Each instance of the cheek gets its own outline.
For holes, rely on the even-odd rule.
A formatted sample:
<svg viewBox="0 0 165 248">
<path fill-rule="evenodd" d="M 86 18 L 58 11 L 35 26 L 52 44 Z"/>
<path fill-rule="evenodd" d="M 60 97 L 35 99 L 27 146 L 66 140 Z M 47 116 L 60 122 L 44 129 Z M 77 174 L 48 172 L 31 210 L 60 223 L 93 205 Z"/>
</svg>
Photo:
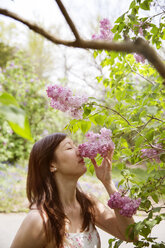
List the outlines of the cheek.
<svg viewBox="0 0 165 248">
<path fill-rule="evenodd" d="M 75 162 L 77 162 L 77 156 L 75 151 L 73 150 L 67 150 L 63 152 L 64 153 L 59 154 L 58 159 L 59 165 L 63 167 L 66 166 L 64 167 L 71 165 Z"/>
</svg>

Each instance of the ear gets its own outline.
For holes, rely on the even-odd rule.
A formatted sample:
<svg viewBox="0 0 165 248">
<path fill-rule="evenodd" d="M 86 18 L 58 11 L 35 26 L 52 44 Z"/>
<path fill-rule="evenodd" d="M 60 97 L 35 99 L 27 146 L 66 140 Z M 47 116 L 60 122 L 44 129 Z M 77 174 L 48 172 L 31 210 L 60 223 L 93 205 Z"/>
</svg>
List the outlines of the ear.
<svg viewBox="0 0 165 248">
<path fill-rule="evenodd" d="M 50 165 L 50 172 L 53 172 L 57 170 L 56 163 L 52 162 Z"/>
</svg>

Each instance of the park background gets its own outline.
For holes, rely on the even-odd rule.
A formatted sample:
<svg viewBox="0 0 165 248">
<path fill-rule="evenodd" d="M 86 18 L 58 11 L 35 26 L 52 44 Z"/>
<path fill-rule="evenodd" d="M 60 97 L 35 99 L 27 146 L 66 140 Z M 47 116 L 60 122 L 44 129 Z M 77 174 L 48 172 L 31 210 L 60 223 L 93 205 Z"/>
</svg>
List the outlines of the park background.
<svg viewBox="0 0 165 248">
<path fill-rule="evenodd" d="M 4 92 L 13 95 L 29 119 L 25 129 L 28 133 L 23 132 L 18 135 L 15 130 L 10 118 L 1 111 L 0 123 L 0 212 L 5 213 L 20 213 L 28 211 L 26 196 L 26 183 L 27 163 L 30 150 L 34 142 L 50 133 L 63 131 L 69 133 L 77 144 L 84 142 L 84 135 L 89 129 L 98 132 L 102 126 L 112 129 L 117 152 L 114 156 L 113 177 L 116 186 L 122 185 L 127 186 L 128 180 L 134 187 L 132 193 L 136 193 L 137 187 L 143 191 L 145 183 L 150 183 L 151 188 L 147 191 L 142 209 L 136 214 L 141 218 L 140 221 L 144 220 L 152 208 L 153 214 L 148 225 L 142 222 L 141 229 L 148 230 L 143 236 L 146 240 L 155 224 L 157 228 L 156 234 L 158 237 L 163 222 L 164 194 L 164 151 L 157 155 L 157 160 L 147 157 L 141 158 L 141 149 L 148 148 L 147 142 L 154 144 L 160 141 L 163 147 L 165 134 L 164 125 L 164 91 L 163 80 L 149 63 L 137 63 L 132 55 L 123 58 L 121 54 L 116 63 L 117 53 L 105 54 L 86 50 L 55 45 L 27 28 L 22 24 L 0 15 L 0 63 L 1 69 L 0 80 L 0 90 L 3 95 Z M 83 39 L 91 39 L 92 35 L 99 32 L 99 21 L 108 17 L 113 27 L 117 18 L 127 11 L 132 1 L 126 0 L 121 2 L 117 1 L 90 1 L 86 4 L 82 1 L 62 1 L 72 17 Z M 46 87 L 51 83 L 59 83 L 70 88 L 75 92 L 82 92 L 87 95 L 99 99 L 99 104 L 110 106 L 121 113 L 137 127 L 142 136 L 137 136 L 136 130 L 125 125 L 123 120 L 117 115 L 107 112 L 102 109 L 92 109 L 92 105 L 85 108 L 86 115 L 82 121 L 74 120 L 64 113 L 53 109 L 49 106 L 49 101 L 46 95 Z M 58 37 L 69 40 L 73 39 L 73 35 L 66 24 L 63 17 L 54 1 L 6 1 L 0 0 L 0 7 L 8 9 L 42 26 Z M 89 191 L 93 193 L 103 202 L 107 204 L 108 196 L 105 190 L 93 173 L 93 168 L 87 159 L 88 173 L 81 178 L 80 183 L 84 191 Z M 160 24 L 163 19 L 162 14 L 152 19 L 153 27 L 152 37 L 145 35 L 162 57 L 164 56 L 163 37 L 162 32 L 163 28 Z M 153 4 L 148 11 L 141 7 L 140 17 L 150 17 L 164 12 L 163 1 L 146 1 Z M 89 115 L 92 111 L 96 111 L 90 119 Z M 129 21 L 136 22 L 132 16 Z M 160 235 L 159 242 L 164 241 Z M 153 219 L 155 214 L 160 218 Z M 122 101 L 122 106 L 116 104 Z M 115 38 L 120 40 L 119 34 Z M 120 247 L 127 247 L 123 243 Z M 20 114 L 20 122 L 22 117 Z M 98 156 L 98 164 L 100 159 Z"/>
</svg>

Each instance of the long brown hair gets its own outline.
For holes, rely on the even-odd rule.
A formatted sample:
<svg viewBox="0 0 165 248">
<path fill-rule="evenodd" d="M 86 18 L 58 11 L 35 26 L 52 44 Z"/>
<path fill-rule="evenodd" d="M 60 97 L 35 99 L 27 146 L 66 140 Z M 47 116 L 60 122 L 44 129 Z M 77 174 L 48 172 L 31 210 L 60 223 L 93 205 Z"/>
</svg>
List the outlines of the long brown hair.
<svg viewBox="0 0 165 248">
<path fill-rule="evenodd" d="M 53 176 L 53 174 L 50 170 L 50 165 L 54 158 L 54 152 L 60 142 L 66 138 L 66 134 L 60 133 L 56 133 L 47 136 L 35 143 L 30 154 L 29 162 L 28 166 L 27 185 L 27 196 L 30 203 L 29 207 L 31 210 L 34 203 L 40 212 L 43 221 L 48 244 L 50 242 L 54 242 L 57 248 L 59 248 L 63 245 L 65 232 L 65 220 L 68 219 L 64 212 L 58 191 L 57 185 Z M 95 224 L 94 204 L 92 202 L 86 195 L 77 188 L 76 189 L 76 196 L 79 203 L 82 211 L 83 219 L 82 232 L 86 229 L 89 230 L 90 223 Z M 43 216 L 43 210 L 46 214 L 48 219 L 47 225 Z"/>
</svg>

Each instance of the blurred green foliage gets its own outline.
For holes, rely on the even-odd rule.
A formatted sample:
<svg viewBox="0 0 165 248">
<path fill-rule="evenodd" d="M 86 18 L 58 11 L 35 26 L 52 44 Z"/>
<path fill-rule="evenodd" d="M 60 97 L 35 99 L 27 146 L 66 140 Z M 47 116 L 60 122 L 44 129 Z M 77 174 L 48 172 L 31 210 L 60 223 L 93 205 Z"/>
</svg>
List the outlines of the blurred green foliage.
<svg viewBox="0 0 165 248">
<path fill-rule="evenodd" d="M 7 49 L 10 47 L 3 45 L 0 51 L 0 57 L 3 57 L 5 62 L 3 67 L 0 71 L 0 135 L 0 161 L 12 163 L 13 165 L 19 160 L 23 162 L 27 159 L 32 146 L 35 141 L 50 133 L 61 131 L 65 127 L 65 123 L 69 120 L 66 116 L 65 119 L 62 114 L 49 107 L 49 103 L 46 94 L 46 86 L 49 82 L 43 79 L 39 79 L 38 75 L 34 71 L 34 67 L 29 57 L 27 56 L 25 51 L 17 50 L 11 57 L 3 51 L 5 50 L 12 51 L 15 49 Z"/>
</svg>

